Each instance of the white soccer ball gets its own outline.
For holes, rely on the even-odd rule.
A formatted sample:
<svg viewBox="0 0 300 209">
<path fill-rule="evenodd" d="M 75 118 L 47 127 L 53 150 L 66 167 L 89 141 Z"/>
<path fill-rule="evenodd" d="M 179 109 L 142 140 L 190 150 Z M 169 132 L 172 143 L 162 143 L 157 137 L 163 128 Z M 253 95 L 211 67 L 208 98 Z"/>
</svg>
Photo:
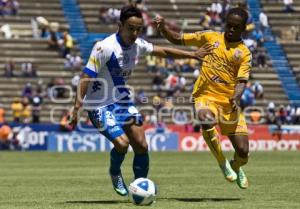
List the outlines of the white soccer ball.
<svg viewBox="0 0 300 209">
<path fill-rule="evenodd" d="M 154 182 L 149 179 L 145 178 L 138 178 L 131 183 L 128 188 L 129 192 L 129 198 L 131 202 L 137 205 L 151 205 L 155 200 L 157 192 L 156 186 L 155 186 Z"/>
</svg>

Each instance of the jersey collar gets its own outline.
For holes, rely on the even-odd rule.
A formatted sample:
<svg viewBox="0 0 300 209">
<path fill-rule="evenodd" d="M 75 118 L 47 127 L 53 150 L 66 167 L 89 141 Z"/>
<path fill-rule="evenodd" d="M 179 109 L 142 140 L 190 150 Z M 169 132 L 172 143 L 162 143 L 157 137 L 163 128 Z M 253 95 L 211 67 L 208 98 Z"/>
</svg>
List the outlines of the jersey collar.
<svg viewBox="0 0 300 209">
<path fill-rule="evenodd" d="M 130 49 L 131 48 L 130 44 L 129 46 L 125 44 L 120 35 L 119 33 L 120 32 L 116 33 L 116 38 L 118 42 L 123 49 Z"/>
</svg>

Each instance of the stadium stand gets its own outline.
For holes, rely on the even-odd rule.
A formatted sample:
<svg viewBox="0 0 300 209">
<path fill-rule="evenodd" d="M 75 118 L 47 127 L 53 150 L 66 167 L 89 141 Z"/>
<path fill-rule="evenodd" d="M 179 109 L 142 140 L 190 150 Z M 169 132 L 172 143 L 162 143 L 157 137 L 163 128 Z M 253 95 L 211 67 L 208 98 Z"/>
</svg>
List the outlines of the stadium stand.
<svg viewBox="0 0 300 209">
<path fill-rule="evenodd" d="M 12 58 L 16 63 L 17 69 L 20 69 L 21 62 L 30 61 L 38 66 L 38 78 L 24 78 L 19 77 L 7 78 L 1 77 L 0 93 L 6 98 L 1 97 L 0 103 L 3 103 L 7 113 L 7 120 L 11 122 L 12 118 L 10 104 L 16 96 L 21 96 L 22 89 L 26 83 L 31 82 L 33 86 L 41 78 L 46 85 L 52 79 L 57 77 L 65 79 L 66 84 L 70 84 L 73 72 L 64 70 L 64 59 L 60 58 L 59 54 L 53 51 L 47 50 L 47 41 L 43 39 L 33 39 L 30 23 L 31 18 L 41 14 L 50 21 L 58 22 L 62 31 L 70 27 L 71 34 L 85 35 L 89 42 L 86 46 L 80 46 L 84 57 L 87 57 L 89 53 L 91 42 L 95 41 L 100 33 L 99 39 L 103 38 L 107 33 L 114 33 L 117 29 L 116 24 L 101 24 L 98 17 L 100 7 L 117 8 L 121 8 L 124 4 L 124 0 L 92 0 L 90 1 L 78 0 L 78 5 L 80 10 L 64 6 L 69 3 L 74 5 L 77 2 L 65 0 L 61 1 L 57 0 L 49 1 L 43 0 L 37 3 L 33 0 L 29 0 L 25 2 L 21 2 L 19 15 L 15 17 L 10 17 L 0 18 L 0 23 L 8 22 L 19 38 L 9 40 L 1 38 L 0 43 L 2 49 L 0 61 L 1 69 L 8 60 Z M 203 0 L 179 0 L 175 1 L 163 0 L 152 0 L 145 3 L 149 14 L 152 18 L 157 14 L 161 14 L 170 22 L 179 20 L 177 24 L 183 27 L 183 32 L 190 32 L 204 29 L 199 24 L 199 16 L 211 5 Z M 267 69 L 261 69 L 254 67 L 252 71 L 252 77 L 254 81 L 259 81 L 264 88 L 264 99 L 258 99 L 255 103 L 264 109 L 271 100 L 277 105 L 282 104 L 286 106 L 289 102 L 277 73 L 270 67 Z M 151 100 L 156 94 L 151 85 L 151 81 L 154 75 L 146 71 L 146 60 L 142 60 L 129 81 L 129 85 L 133 86 L 137 89 L 144 89 L 146 97 Z M 45 98 L 41 115 L 41 122 L 49 122 L 49 113 L 52 107 L 61 107 L 62 105 L 52 103 L 49 99 Z M 77 16 L 82 14 L 85 25 L 84 27 L 80 26 L 79 31 L 73 28 L 77 21 L 70 23 L 70 19 L 75 15 Z M 162 38 L 158 37 L 150 37 L 148 41 L 165 46 L 173 46 Z M 193 79 L 193 73 L 182 73 L 187 80 L 186 86 L 192 85 Z M 183 108 L 192 105 L 188 102 L 178 101 L 176 107 Z M 185 91 L 180 94 L 187 101 L 190 99 L 190 91 Z M 296 67 L 299 62 L 291 60 L 291 64 Z M 67 107 L 72 105 L 73 99 L 63 106 Z M 59 117 L 60 111 L 56 111 L 56 121 Z M 80 45 L 84 43 L 86 39 L 81 39 Z M 150 104 L 141 104 L 141 106 L 146 107 Z M 164 122 L 170 122 L 170 116 Z M 27 26 L 26 30 L 20 28 Z M 192 48 L 184 48 L 190 50 Z"/>
<path fill-rule="evenodd" d="M 0 88 L 1 96 L 0 101 L 4 106 L 6 110 L 6 121 L 12 121 L 12 113 L 10 106 L 15 97 L 21 98 L 22 90 L 26 83 L 31 83 L 34 90 L 38 82 L 42 79 L 44 89 L 46 89 L 46 85 L 54 78 L 63 78 L 67 84 L 70 84 L 73 73 L 70 71 L 64 70 L 64 60 L 60 55 L 59 51 L 49 50 L 48 45 L 48 40 L 40 38 L 33 38 L 33 32 L 31 24 L 31 19 L 41 15 L 50 22 L 57 22 L 59 25 L 59 32 L 69 29 L 68 25 L 63 14 L 59 0 L 48 1 L 44 0 L 37 2 L 33 0 L 21 1 L 18 15 L 14 16 L 8 16 L 0 17 L 0 24 L 8 24 L 11 26 L 12 32 L 17 37 L 10 39 L 0 38 L 1 55 L 0 60 L 1 72 L 1 83 Z M 41 114 L 41 122 L 50 122 L 49 112 L 53 106 L 60 106 L 53 103 L 47 98 L 44 98 Z M 22 75 L 21 68 L 22 63 L 30 63 L 37 68 L 37 78 L 20 76 Z M 15 72 L 16 76 L 10 77 L 4 76 L 4 65 L 11 59 L 15 64 Z M 56 120 L 59 120 L 60 112 L 55 112 L 55 116 Z M 76 53 L 79 51 L 75 49 Z"/>
<path fill-rule="evenodd" d="M 261 7 L 262 5 L 262 10 L 266 13 L 270 20 L 270 24 L 273 30 L 268 29 L 267 35 L 274 38 L 266 42 L 264 46 L 267 48 L 268 52 L 271 57 L 275 70 L 279 76 L 283 86 L 284 90 L 287 95 L 289 99 L 291 104 L 300 105 L 300 96 L 298 92 L 300 92 L 299 81 L 297 82 L 296 78 L 299 76 L 296 69 L 298 69 L 299 65 L 297 66 L 298 63 L 297 58 L 299 58 L 298 50 L 294 47 L 290 48 L 291 44 L 297 45 L 297 33 L 299 36 L 299 32 L 291 31 L 291 28 L 299 29 L 300 22 L 299 15 L 296 11 L 299 10 L 299 2 L 294 5 L 295 12 L 287 12 L 282 2 L 278 2 L 262 1 L 260 5 L 260 1 L 254 0 L 256 1 L 250 1 L 249 4 L 252 9 L 254 19 L 258 20 L 258 16 L 261 11 Z M 291 33 L 296 33 L 293 38 Z"/>
</svg>

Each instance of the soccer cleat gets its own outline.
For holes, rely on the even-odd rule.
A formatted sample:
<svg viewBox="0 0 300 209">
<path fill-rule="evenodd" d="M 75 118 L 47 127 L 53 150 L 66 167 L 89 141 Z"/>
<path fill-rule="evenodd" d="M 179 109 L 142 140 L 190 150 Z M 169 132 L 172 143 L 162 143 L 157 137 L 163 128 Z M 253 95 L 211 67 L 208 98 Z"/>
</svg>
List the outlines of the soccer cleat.
<svg viewBox="0 0 300 209">
<path fill-rule="evenodd" d="M 225 178 L 227 180 L 230 182 L 233 182 L 237 180 L 237 175 L 231 167 L 231 166 L 228 160 L 226 159 L 225 163 L 223 164 L 225 165 L 220 165 L 220 167 Z"/>
<path fill-rule="evenodd" d="M 128 194 L 127 188 L 124 182 L 123 178 L 121 174 L 115 176 L 114 175 L 110 175 L 111 177 L 112 182 L 114 190 L 120 195 L 123 196 L 129 195 Z"/>
<path fill-rule="evenodd" d="M 242 189 L 247 189 L 249 185 L 248 180 L 245 174 L 245 173 L 242 168 L 239 168 L 239 169 L 237 173 L 237 182 L 238 186 Z"/>
</svg>

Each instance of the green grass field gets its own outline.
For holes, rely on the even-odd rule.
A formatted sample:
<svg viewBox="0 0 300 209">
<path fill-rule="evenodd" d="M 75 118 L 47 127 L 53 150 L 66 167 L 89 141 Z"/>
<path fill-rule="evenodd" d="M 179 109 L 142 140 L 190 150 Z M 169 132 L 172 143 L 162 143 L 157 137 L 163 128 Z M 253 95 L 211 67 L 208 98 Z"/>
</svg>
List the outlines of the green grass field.
<svg viewBox="0 0 300 209">
<path fill-rule="evenodd" d="M 172 209 L 217 208 L 235 209 L 240 208 L 246 209 L 285 208 L 300 208 L 300 152 L 253 152 L 250 161 L 245 169 L 250 180 L 250 189 L 241 191 L 235 183 L 226 182 L 210 153 L 151 153 L 151 168 L 149 178 L 155 181 L 159 190 L 157 201 L 151 208 Z M 0 209 L 7 209 L 17 208 L 24 209 L 76 208 L 89 209 L 99 208 L 108 209 L 138 208 L 125 198 L 117 195 L 113 190 L 107 173 L 109 153 L 55 153 L 37 152 L 33 153 L 19 152 L 0 152 Z M 127 184 L 132 180 L 132 171 L 131 167 L 132 153 L 129 153 L 123 166 L 123 173 Z"/>
</svg>

